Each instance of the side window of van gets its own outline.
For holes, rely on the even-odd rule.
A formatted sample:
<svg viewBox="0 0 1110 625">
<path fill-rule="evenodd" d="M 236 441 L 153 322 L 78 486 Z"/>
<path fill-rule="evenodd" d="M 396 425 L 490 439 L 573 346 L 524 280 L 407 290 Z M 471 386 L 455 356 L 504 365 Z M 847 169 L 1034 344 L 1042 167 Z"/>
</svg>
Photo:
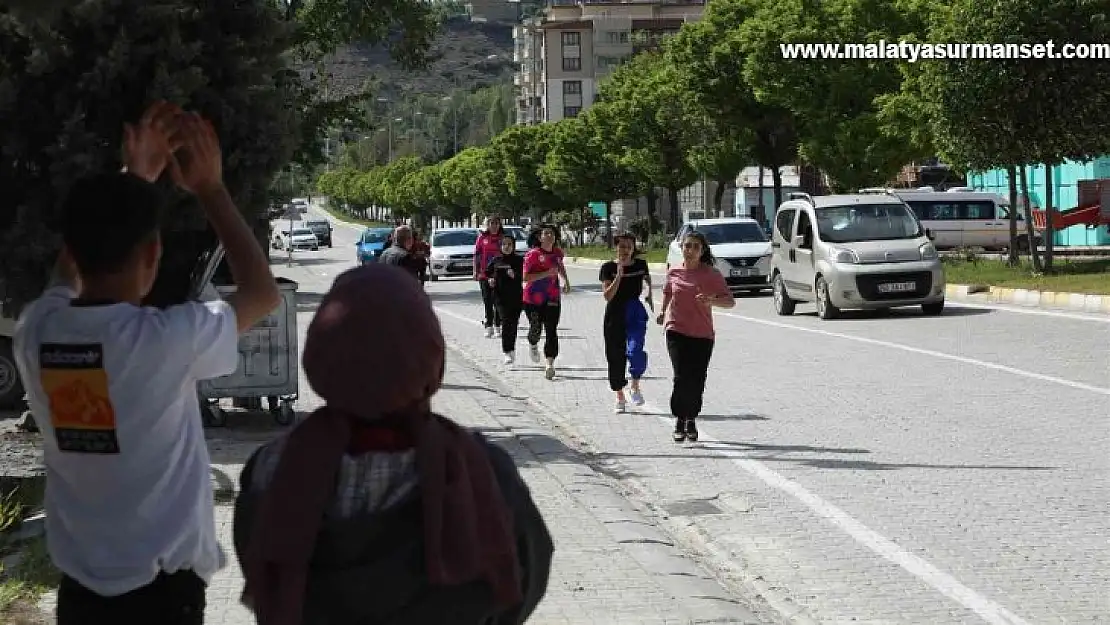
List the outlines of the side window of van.
<svg viewBox="0 0 1110 625">
<path fill-rule="evenodd" d="M 795 211 L 792 209 L 784 209 L 777 214 L 775 227 L 779 235 L 788 243 L 791 239 L 791 235 Z"/>
<path fill-rule="evenodd" d="M 802 237 L 802 242 L 799 249 L 812 249 L 814 236 L 812 223 L 807 212 L 803 210 L 798 212 L 797 235 Z"/>
<path fill-rule="evenodd" d="M 997 210 L 994 202 L 984 201 L 976 201 L 970 202 L 962 203 L 963 213 L 962 218 L 970 220 L 992 220 L 996 219 Z"/>
</svg>

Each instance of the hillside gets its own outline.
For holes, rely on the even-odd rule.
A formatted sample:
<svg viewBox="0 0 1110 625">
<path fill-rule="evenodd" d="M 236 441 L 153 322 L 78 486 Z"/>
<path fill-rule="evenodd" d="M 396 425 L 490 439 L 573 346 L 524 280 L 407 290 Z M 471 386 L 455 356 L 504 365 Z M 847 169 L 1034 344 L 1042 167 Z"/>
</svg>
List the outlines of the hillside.
<svg viewBox="0 0 1110 625">
<path fill-rule="evenodd" d="M 348 46 L 326 60 L 324 70 L 331 73 L 333 88 L 338 96 L 349 94 L 368 84 L 375 85 L 375 96 L 400 100 L 423 96 L 451 95 L 457 86 L 470 92 L 484 87 L 511 82 L 514 64 L 512 60 L 513 49 L 512 26 L 504 24 L 470 22 L 465 16 L 455 16 L 445 20 L 440 37 L 433 48 L 434 62 L 425 70 L 409 70 L 398 67 L 383 49 L 367 46 Z M 486 60 L 492 55 L 499 56 L 494 60 Z"/>
</svg>

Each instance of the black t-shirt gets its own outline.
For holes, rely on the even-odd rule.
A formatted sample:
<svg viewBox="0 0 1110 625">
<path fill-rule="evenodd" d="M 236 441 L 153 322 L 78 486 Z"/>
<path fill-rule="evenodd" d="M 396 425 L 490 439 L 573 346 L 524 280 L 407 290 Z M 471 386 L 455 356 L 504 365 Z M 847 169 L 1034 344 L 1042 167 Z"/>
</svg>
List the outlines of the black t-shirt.
<svg viewBox="0 0 1110 625">
<path fill-rule="evenodd" d="M 607 304 L 606 317 L 610 310 L 617 311 L 623 311 L 627 302 L 639 299 L 643 290 L 644 281 L 648 279 L 649 269 L 647 262 L 640 258 L 633 258 L 631 265 L 624 267 L 624 273 L 613 297 Z M 610 261 L 601 266 L 598 279 L 603 282 L 616 280 L 617 266 L 617 261 Z"/>
<path fill-rule="evenodd" d="M 500 301 L 522 303 L 523 293 L 523 257 L 517 254 L 499 255 L 491 259 L 486 271 L 487 275 L 494 278 L 494 290 Z"/>
</svg>

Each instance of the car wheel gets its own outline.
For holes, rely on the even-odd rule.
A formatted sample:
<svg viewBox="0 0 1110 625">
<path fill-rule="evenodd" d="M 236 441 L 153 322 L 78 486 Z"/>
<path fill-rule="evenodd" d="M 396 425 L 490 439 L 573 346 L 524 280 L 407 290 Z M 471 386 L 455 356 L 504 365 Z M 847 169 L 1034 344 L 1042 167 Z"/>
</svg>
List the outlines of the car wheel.
<svg viewBox="0 0 1110 625">
<path fill-rule="evenodd" d="M 317 246 L 315 246 L 311 248 L 311 251 L 319 251 L 319 247 Z"/>
<path fill-rule="evenodd" d="M 429 280 L 434 282 L 439 280 L 439 278 L 436 274 L 429 272 L 428 275 Z"/>
<path fill-rule="evenodd" d="M 818 276 L 815 283 L 816 297 L 816 305 L 818 316 L 824 320 L 829 320 L 837 318 L 841 311 L 831 301 L 828 283 L 822 276 Z"/>
<path fill-rule="evenodd" d="M 796 302 L 790 298 L 786 291 L 784 281 L 781 274 L 776 273 L 773 279 L 772 293 L 773 303 L 776 313 L 781 316 L 789 316 L 794 314 Z"/>
<path fill-rule="evenodd" d="M 11 340 L 6 337 L 0 337 L 0 408 L 19 408 L 24 397 L 24 391 L 14 359 Z"/>
<path fill-rule="evenodd" d="M 931 316 L 938 316 L 942 314 L 945 306 L 945 300 L 940 300 L 942 301 L 922 304 L 922 309 L 924 315 Z"/>
</svg>

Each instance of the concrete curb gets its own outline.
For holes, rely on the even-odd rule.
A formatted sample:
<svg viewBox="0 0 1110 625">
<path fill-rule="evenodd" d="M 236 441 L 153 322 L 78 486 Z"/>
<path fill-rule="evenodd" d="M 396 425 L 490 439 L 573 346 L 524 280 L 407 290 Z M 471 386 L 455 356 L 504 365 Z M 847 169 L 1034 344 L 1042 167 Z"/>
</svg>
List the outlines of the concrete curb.
<svg viewBox="0 0 1110 625">
<path fill-rule="evenodd" d="M 1110 315 L 1110 295 L 1100 295 L 1077 293 L 1042 291 L 997 287 L 986 285 L 948 284 L 946 288 L 946 299 L 972 303 L 1009 305 L 1050 310 L 1063 310 L 1088 313 Z M 567 257 L 567 264 L 584 268 L 601 266 L 605 261 L 589 258 Z M 649 269 L 653 272 L 665 272 L 665 265 L 660 263 L 649 263 Z"/>
<path fill-rule="evenodd" d="M 1040 291 L 1021 289 L 1016 289 L 979 285 L 949 284 L 946 288 L 946 298 L 953 300 L 980 303 L 993 303 L 1035 308 L 1050 309 L 1110 315 L 1110 296 L 1078 293 Z"/>
</svg>

